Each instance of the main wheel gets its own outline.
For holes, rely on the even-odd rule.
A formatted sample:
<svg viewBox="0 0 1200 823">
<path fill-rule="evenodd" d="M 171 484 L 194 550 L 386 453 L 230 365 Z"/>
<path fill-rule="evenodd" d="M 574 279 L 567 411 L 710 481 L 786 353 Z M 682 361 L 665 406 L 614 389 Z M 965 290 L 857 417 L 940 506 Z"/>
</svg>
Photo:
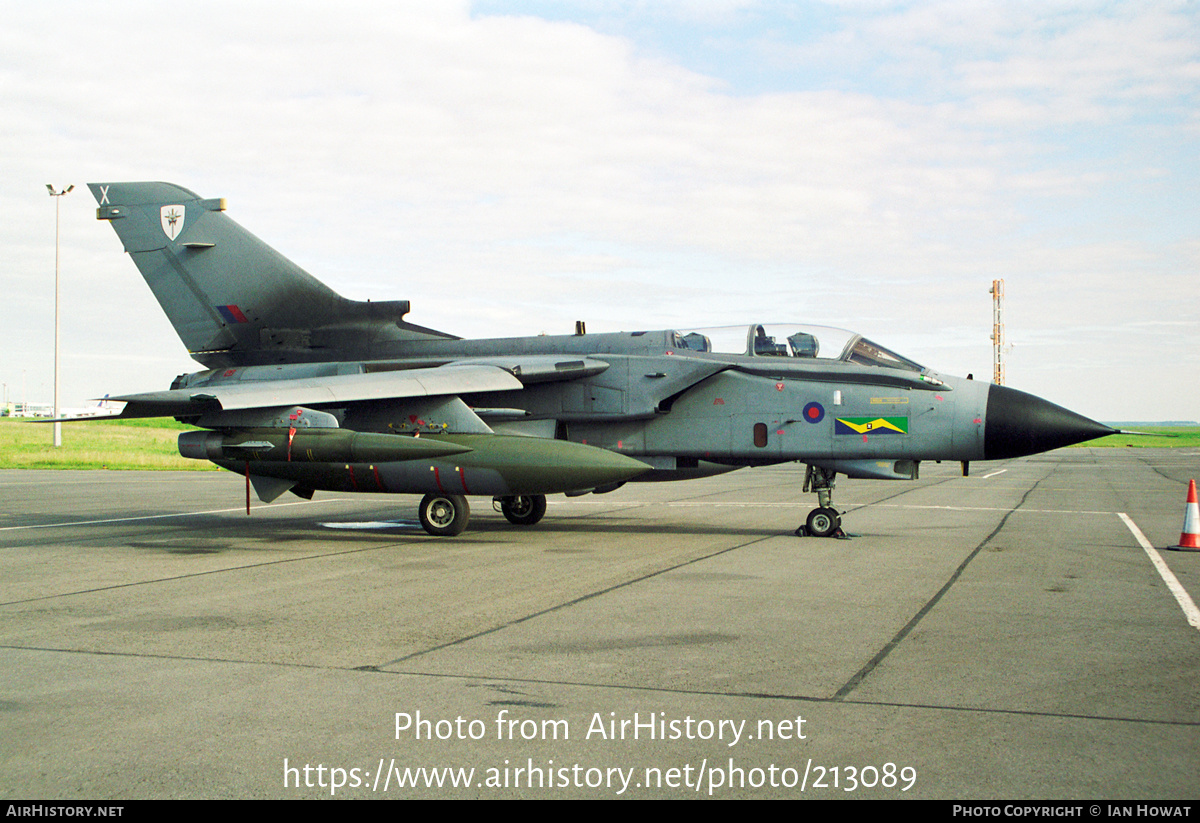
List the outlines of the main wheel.
<svg viewBox="0 0 1200 823">
<path fill-rule="evenodd" d="M 818 508 L 811 511 L 808 516 L 806 525 L 810 535 L 820 537 L 827 537 L 832 535 L 840 528 L 840 517 L 837 511 L 831 508 Z"/>
<path fill-rule="evenodd" d="M 538 523 L 546 513 L 547 503 L 545 495 L 520 495 L 522 496 L 506 497 L 500 499 L 501 511 L 509 522 L 515 525 L 528 526 Z"/>
<path fill-rule="evenodd" d="M 418 513 L 421 525 L 431 536 L 455 536 L 465 531 L 469 518 L 469 505 L 465 496 L 444 494 L 428 494 L 423 497 L 419 505 Z"/>
</svg>

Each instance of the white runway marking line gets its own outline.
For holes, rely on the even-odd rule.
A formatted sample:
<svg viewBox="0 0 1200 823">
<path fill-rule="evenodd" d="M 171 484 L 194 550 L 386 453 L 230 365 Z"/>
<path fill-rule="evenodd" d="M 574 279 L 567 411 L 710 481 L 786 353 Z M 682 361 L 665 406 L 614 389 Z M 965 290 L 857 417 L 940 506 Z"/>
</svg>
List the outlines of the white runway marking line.
<svg viewBox="0 0 1200 823">
<path fill-rule="evenodd" d="M 245 512 L 245 505 L 234 508 L 191 512 L 183 512 L 145 516 L 55 523 L 0 527 L 0 532 L 16 530 L 38 529 L 139 521 L 221 513 L 238 512 Z M 337 498 L 331 498 L 324 500 L 302 501 L 258 506 L 252 510 L 302 505 L 308 505 L 332 502 L 345 502 Z"/>
<path fill-rule="evenodd" d="M 565 501 L 548 501 L 548 505 L 556 506 L 607 507 L 621 506 L 626 507 L 650 507 L 654 506 L 675 507 L 724 507 L 747 508 L 803 508 L 803 503 L 789 502 L 672 501 L 585 501 L 567 500 Z M 877 508 L 889 508 L 973 512 L 992 512 L 1036 514 L 1104 515 L 1116 514 L 1112 511 L 1019 509 L 996 507 L 982 507 L 877 503 L 861 503 L 851 502 L 843 505 L 848 509 Z"/>
<path fill-rule="evenodd" d="M 988 479 L 1003 473 L 1007 472 L 1007 469 L 1000 469 L 1000 470 L 984 475 L 983 475 L 981 479 Z"/>
<path fill-rule="evenodd" d="M 931 505 L 897 504 L 879 503 L 877 504 L 863 504 L 867 507 L 883 507 L 907 509 L 959 511 L 982 511 L 1001 512 L 1019 514 L 1023 513 L 1032 514 L 1063 514 L 1086 515 L 1115 514 L 1111 511 L 1065 510 L 1052 510 L 1021 508 L 1015 509 L 1000 507 L 979 507 Z"/>
<path fill-rule="evenodd" d="M 1200 631 L 1200 611 L 1187 592 L 1179 582 L 1160 555 L 1129 516 L 1121 511 L 1118 515 L 1144 550 L 1182 609 L 1190 625 Z"/>
</svg>

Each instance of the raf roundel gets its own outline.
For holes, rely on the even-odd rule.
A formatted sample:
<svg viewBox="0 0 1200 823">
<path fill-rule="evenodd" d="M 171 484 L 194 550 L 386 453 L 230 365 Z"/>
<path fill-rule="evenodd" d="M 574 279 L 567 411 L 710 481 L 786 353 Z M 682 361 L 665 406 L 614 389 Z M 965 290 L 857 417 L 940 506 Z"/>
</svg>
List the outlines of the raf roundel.
<svg viewBox="0 0 1200 823">
<path fill-rule="evenodd" d="M 803 416 L 806 421 L 810 423 L 818 423 L 822 421 L 825 415 L 825 411 L 821 404 L 816 402 L 810 402 L 803 408 Z"/>
</svg>

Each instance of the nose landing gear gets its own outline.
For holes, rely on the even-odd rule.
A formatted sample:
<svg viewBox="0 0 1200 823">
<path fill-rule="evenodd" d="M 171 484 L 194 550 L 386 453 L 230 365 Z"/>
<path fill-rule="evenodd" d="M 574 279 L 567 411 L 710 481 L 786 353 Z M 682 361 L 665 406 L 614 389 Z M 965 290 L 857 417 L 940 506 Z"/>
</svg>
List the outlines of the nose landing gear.
<svg viewBox="0 0 1200 823">
<path fill-rule="evenodd" d="M 817 492 L 819 506 L 809 513 L 805 524 L 797 528 L 795 534 L 800 536 L 848 538 L 841 528 L 840 514 L 832 506 L 832 493 L 837 472 L 808 464 L 802 492 Z"/>
</svg>

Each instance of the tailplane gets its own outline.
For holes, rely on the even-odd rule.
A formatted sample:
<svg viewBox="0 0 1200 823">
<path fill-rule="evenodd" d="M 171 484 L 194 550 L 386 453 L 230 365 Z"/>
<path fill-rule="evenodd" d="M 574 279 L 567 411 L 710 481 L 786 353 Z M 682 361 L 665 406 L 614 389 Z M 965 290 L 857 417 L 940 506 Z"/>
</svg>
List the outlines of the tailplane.
<svg viewBox="0 0 1200 823">
<path fill-rule="evenodd" d="M 409 301 L 359 302 L 342 297 L 227 217 L 224 199 L 203 199 L 183 187 L 159 182 L 88 184 L 98 203 L 97 219 L 109 221 L 193 358 L 210 368 L 296 362 L 375 359 L 394 355 L 405 341 L 448 335 L 403 322 Z"/>
</svg>

